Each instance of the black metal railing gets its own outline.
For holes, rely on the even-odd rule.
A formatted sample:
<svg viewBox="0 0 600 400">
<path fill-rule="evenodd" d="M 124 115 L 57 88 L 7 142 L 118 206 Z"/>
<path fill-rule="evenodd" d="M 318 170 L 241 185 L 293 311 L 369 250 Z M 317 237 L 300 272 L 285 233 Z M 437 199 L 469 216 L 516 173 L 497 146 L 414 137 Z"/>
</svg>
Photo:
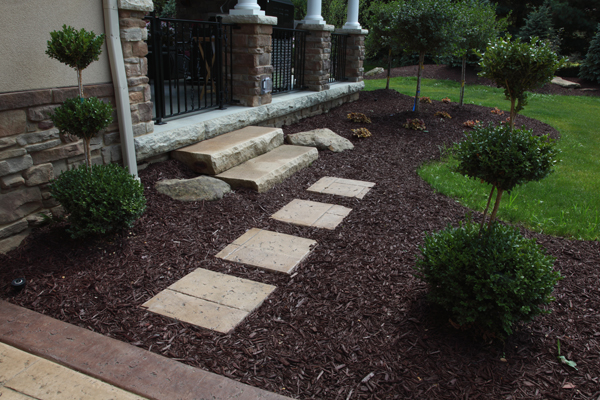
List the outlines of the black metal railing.
<svg viewBox="0 0 600 400">
<path fill-rule="evenodd" d="M 231 101 L 232 87 L 232 54 L 231 47 L 232 25 L 223 24 L 220 18 L 215 22 L 159 18 L 152 15 L 145 18 L 149 22 L 148 37 L 149 52 L 148 57 L 149 75 L 154 105 L 154 118 L 157 124 L 162 124 L 164 118 L 180 115 L 210 108 L 224 109 L 225 104 Z"/>
<path fill-rule="evenodd" d="M 307 31 L 274 27 L 272 37 L 273 93 L 281 93 L 305 88 L 304 79 L 304 66 Z"/>
<path fill-rule="evenodd" d="M 337 34 L 333 33 L 331 39 L 331 44 L 330 73 L 329 82 L 338 82 L 347 80 L 346 73 L 346 51 L 348 35 L 342 34 Z"/>
</svg>

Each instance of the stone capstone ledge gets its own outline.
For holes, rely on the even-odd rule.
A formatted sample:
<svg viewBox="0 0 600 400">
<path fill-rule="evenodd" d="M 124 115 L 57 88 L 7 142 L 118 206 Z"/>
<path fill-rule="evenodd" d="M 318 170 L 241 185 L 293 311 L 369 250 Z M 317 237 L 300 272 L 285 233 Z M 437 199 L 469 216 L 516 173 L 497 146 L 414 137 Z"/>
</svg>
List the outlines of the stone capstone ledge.
<svg viewBox="0 0 600 400">
<path fill-rule="evenodd" d="M 154 7 L 152 0 L 118 0 L 118 8 L 122 10 L 139 11 L 153 11 Z"/>
<path fill-rule="evenodd" d="M 242 110 L 238 113 L 219 117 L 219 110 L 213 111 L 216 118 L 167 131 L 151 133 L 135 138 L 136 159 L 139 162 L 155 156 L 170 152 L 177 149 L 251 125 L 259 125 L 263 122 L 293 114 L 301 114 L 303 110 L 309 109 L 314 106 L 360 92 L 364 87 L 364 81 L 333 87 L 326 91 L 310 93 L 305 96 Z"/>
</svg>

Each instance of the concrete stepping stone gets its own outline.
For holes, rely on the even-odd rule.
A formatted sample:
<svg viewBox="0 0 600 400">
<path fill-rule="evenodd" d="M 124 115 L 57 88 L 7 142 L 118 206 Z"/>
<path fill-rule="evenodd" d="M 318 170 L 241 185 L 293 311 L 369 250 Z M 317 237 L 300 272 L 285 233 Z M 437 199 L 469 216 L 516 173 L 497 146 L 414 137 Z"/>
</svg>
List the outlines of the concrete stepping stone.
<svg viewBox="0 0 600 400">
<path fill-rule="evenodd" d="M 224 333 L 228 333 L 265 300 L 277 287 L 204 269 L 198 268 L 163 291 L 142 305 L 150 311 L 198 326 Z"/>
<path fill-rule="evenodd" d="M 247 232 L 217 254 L 216 257 L 233 262 L 245 264 L 268 270 L 290 274 L 301 261 L 310 254 L 317 242 L 312 240 L 264 230 L 253 228 Z"/>
<path fill-rule="evenodd" d="M 336 228 L 351 211 L 353 209 L 337 205 L 296 199 L 271 216 L 271 218 L 281 221 L 299 225 L 308 226 L 319 228 L 323 228 L 332 230 Z"/>
<path fill-rule="evenodd" d="M 279 128 L 250 126 L 234 131 L 171 152 L 172 157 L 181 161 L 197 172 L 203 174 L 216 175 L 256 157 L 282 145 L 284 141 L 283 131 Z"/>
<path fill-rule="evenodd" d="M 244 187 L 253 189 L 259 192 L 264 192 L 281 182 L 298 171 L 308 166 L 314 161 L 318 159 L 318 151 L 315 147 L 310 147 L 287 145 L 283 145 L 273 150 L 215 176 L 231 185 L 232 188 Z"/>
<path fill-rule="evenodd" d="M 323 177 L 306 190 L 320 193 L 336 195 L 348 197 L 355 197 L 361 199 L 368 193 L 371 187 L 375 186 L 375 183 L 363 181 L 353 180 L 331 177 Z"/>
</svg>

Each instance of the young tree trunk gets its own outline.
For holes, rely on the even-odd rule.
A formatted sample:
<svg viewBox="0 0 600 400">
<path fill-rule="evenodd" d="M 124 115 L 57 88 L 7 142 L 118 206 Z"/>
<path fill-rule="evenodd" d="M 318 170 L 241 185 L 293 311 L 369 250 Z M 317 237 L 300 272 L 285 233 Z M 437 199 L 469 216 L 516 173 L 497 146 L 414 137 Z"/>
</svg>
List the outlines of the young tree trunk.
<svg viewBox="0 0 600 400">
<path fill-rule="evenodd" d="M 388 59 L 387 78 L 386 89 L 389 89 L 391 72 L 392 63 L 392 59 L 391 57 L 392 51 L 391 46 L 388 53 Z"/>
<path fill-rule="evenodd" d="M 481 232 L 485 223 L 486 218 L 487 214 L 494 191 L 497 188 L 494 186 L 492 186 L 492 189 L 489 195 L 485 210 L 484 211 L 482 219 L 480 226 L 479 234 L 481 234 Z"/>
<path fill-rule="evenodd" d="M 499 206 L 503 192 L 503 190 L 498 188 L 498 192 L 496 198 L 492 214 L 491 215 L 490 220 L 488 224 L 488 228 L 489 228 L 495 219 Z"/>
<path fill-rule="evenodd" d="M 90 168 L 91 168 L 91 150 L 90 141 L 92 141 L 88 138 L 84 138 L 85 155 L 85 159 L 87 167 Z"/>
<path fill-rule="evenodd" d="M 414 112 L 418 113 L 420 109 L 420 100 L 419 102 L 420 96 L 420 91 L 422 74 L 424 69 L 424 62 L 425 52 L 421 50 L 419 57 L 418 75 L 417 84 L 417 88 L 415 97 Z"/>
<path fill-rule="evenodd" d="M 512 133 L 514 129 L 514 124 L 516 117 L 515 99 L 511 97 L 510 121 L 510 129 Z"/>
<path fill-rule="evenodd" d="M 84 97 L 83 94 L 82 74 L 82 70 L 81 69 L 77 69 L 77 73 L 78 85 L 79 98 L 81 99 Z"/>
<path fill-rule="evenodd" d="M 462 59 L 461 83 L 460 99 L 459 104 L 462 107 L 464 104 L 464 95 L 465 85 L 466 65 L 466 54 L 465 54 Z"/>
</svg>

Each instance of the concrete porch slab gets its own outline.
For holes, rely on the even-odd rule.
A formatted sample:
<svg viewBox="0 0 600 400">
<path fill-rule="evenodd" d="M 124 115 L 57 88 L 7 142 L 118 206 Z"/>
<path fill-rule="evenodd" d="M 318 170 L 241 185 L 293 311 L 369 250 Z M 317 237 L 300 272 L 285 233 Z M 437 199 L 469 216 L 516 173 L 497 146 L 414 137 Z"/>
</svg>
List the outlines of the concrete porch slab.
<svg viewBox="0 0 600 400">
<path fill-rule="evenodd" d="M 306 190 L 320 193 L 336 195 L 348 197 L 355 197 L 361 199 L 368 193 L 371 187 L 375 186 L 375 183 L 363 181 L 353 180 L 331 177 L 323 177 Z"/>
<path fill-rule="evenodd" d="M 266 297 L 275 290 L 275 286 L 260 283 L 204 269 L 198 268 L 170 286 L 142 305 L 152 312 L 209 329 L 224 333 L 228 333 L 233 329 L 251 312 L 260 306 Z"/>
<path fill-rule="evenodd" d="M 250 126 L 234 131 L 171 152 L 172 157 L 181 161 L 187 165 L 197 173 L 215 175 L 225 171 L 253 158 L 268 152 L 283 144 L 284 138 L 282 129 L 256 126 Z"/>
<path fill-rule="evenodd" d="M 247 232 L 217 254 L 216 257 L 226 260 L 238 263 L 245 264 L 268 270 L 290 274 L 303 259 L 308 256 L 317 243 L 316 241 L 284 234 L 253 228 Z"/>
<path fill-rule="evenodd" d="M 263 192 L 267 191 L 275 185 L 281 182 L 298 171 L 306 167 L 318 158 L 318 150 L 313 147 L 283 145 L 273 150 L 215 176 L 229 184 L 233 188 L 245 187 L 253 189 L 259 192 Z"/>
<path fill-rule="evenodd" d="M 272 218 L 281 221 L 299 225 L 328 229 L 332 230 L 336 228 L 351 211 L 353 209 L 337 205 L 303 200 L 295 199 L 270 217 Z"/>
</svg>

